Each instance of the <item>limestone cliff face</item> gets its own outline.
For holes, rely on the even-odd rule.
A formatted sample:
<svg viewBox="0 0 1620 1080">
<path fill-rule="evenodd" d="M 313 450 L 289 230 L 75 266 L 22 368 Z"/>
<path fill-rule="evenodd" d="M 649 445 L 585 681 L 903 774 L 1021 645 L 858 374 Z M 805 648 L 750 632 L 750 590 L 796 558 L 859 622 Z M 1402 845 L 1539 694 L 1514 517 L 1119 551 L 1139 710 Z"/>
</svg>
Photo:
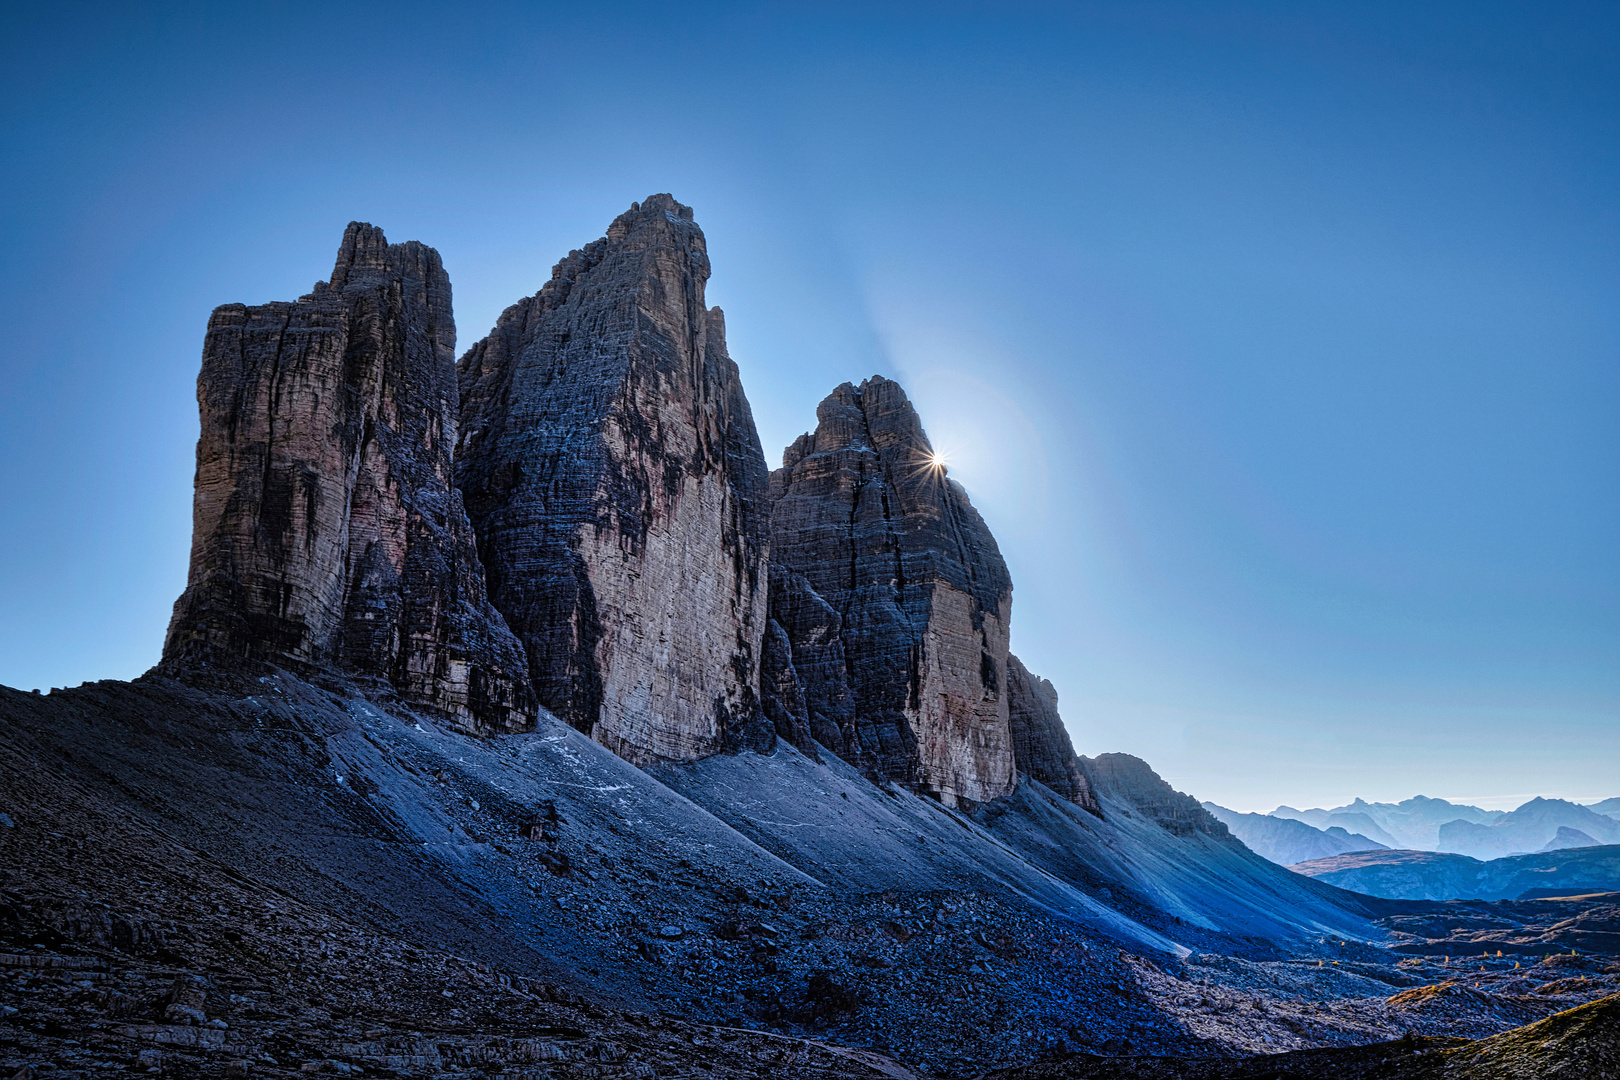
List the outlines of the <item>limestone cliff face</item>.
<svg viewBox="0 0 1620 1080">
<path fill-rule="evenodd" d="M 930 463 L 932 452 L 917 414 L 898 384 L 876 376 L 857 387 L 844 383 L 818 406 L 818 428 L 787 448 L 783 467 L 771 475 L 771 547 L 773 560 L 800 575 L 830 613 L 806 603 L 773 607 L 773 616 L 787 634 L 807 698 L 835 699 L 840 691 L 799 661 L 801 644 L 825 639 L 834 614 L 844 657 L 849 713 L 829 706 L 824 727 L 839 728 L 844 756 L 953 802 L 986 802 L 1011 791 L 1016 781 L 1006 692 L 1011 581 L 993 538 L 961 488 Z"/>
<path fill-rule="evenodd" d="M 524 646 L 535 692 L 545 706 L 634 763 L 689 759 L 771 738 L 758 699 L 760 655 L 767 622 L 766 466 L 736 366 L 727 353 L 721 312 L 704 306 L 709 264 L 703 235 L 686 206 L 657 194 L 614 220 L 606 236 L 563 258 L 542 290 L 505 311 L 490 335 L 472 347 L 459 362 L 462 409 L 456 474 L 477 534 L 492 599 Z"/>
<path fill-rule="evenodd" d="M 468 731 L 520 731 L 534 721 L 522 650 L 486 597 L 472 531 L 451 477 L 458 408 L 450 286 L 437 252 L 419 243 L 388 244 L 380 229 L 352 222 L 345 233 L 331 279 L 297 302 L 222 306 L 210 317 L 198 387 L 202 429 L 198 445 L 191 561 L 187 589 L 177 602 L 163 652 L 170 663 L 247 659 L 338 670 L 392 689 L 405 701 L 437 711 Z"/>
<path fill-rule="evenodd" d="M 1015 762 L 1018 769 L 1078 805 L 1101 817 L 1101 810 L 1090 784 L 1080 767 L 1069 736 L 1058 712 L 1058 694 L 1051 682 L 1031 674 L 1015 655 L 1008 657 L 1008 695 L 1010 728 Z"/>
</svg>

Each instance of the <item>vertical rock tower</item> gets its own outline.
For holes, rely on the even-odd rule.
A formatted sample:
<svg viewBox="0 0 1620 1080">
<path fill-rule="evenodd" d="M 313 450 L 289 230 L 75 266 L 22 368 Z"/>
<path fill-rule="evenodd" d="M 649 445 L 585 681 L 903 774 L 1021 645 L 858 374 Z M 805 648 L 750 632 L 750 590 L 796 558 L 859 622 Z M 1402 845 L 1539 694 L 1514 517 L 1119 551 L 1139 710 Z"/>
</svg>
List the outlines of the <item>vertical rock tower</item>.
<svg viewBox="0 0 1620 1080">
<path fill-rule="evenodd" d="M 831 612 L 801 601 L 772 611 L 791 644 L 796 670 L 801 646 L 823 647 L 830 614 L 836 613 L 852 710 L 843 755 L 953 803 L 988 801 L 1011 791 L 1016 781 L 1007 692 L 1011 580 L 994 539 L 964 492 L 936 462 L 918 416 L 898 384 L 876 376 L 857 386 L 842 384 L 818 406 L 816 432 L 802 436 L 785 452 L 783 467 L 771 475 L 771 543 L 773 560 L 802 576 Z M 816 686 L 813 674 L 798 670 L 807 699 L 837 701 L 843 690 Z"/>
<path fill-rule="evenodd" d="M 176 604 L 163 651 L 168 663 L 251 660 L 345 671 L 476 732 L 520 730 L 532 724 L 534 711 L 521 648 L 487 598 L 471 528 L 451 476 L 458 407 L 450 285 L 436 250 L 415 242 L 391 245 L 373 225 L 349 224 L 331 278 L 294 303 L 220 306 L 210 318 L 198 386 L 202 430 L 198 444 L 191 562 L 187 588 Z"/>
<path fill-rule="evenodd" d="M 449 282 L 436 251 L 415 242 L 391 245 L 376 227 L 350 224 L 331 278 L 294 303 L 219 307 L 210 321 L 198 391 L 201 415 L 190 582 L 176 606 L 163 653 L 169 666 L 259 661 L 340 673 L 477 733 L 526 730 L 542 704 L 634 764 L 680 761 L 747 747 L 768 749 L 778 735 L 813 753 L 818 746 L 954 804 L 986 802 L 1012 791 L 1020 768 L 1081 805 L 1097 806 L 1056 711 L 1056 692 L 1008 655 L 1011 579 L 988 528 L 934 456 L 916 413 L 899 385 L 879 377 L 838 387 L 818 408 L 818 428 L 787 448 L 782 469 L 769 475 L 718 308 L 706 308 L 707 246 L 689 208 L 658 194 L 617 217 L 604 237 L 564 257 L 539 293 L 516 304 L 456 363 Z"/>
<path fill-rule="evenodd" d="M 767 615 L 767 470 L 737 368 L 725 349 L 723 314 L 704 305 L 709 266 L 705 241 L 688 207 L 656 194 L 618 217 L 603 238 L 564 257 L 540 292 L 506 310 L 489 336 L 472 347 L 459 362 L 462 409 L 456 474 L 476 531 L 492 599 L 522 643 L 540 703 L 633 763 L 689 759 L 771 738 L 758 701 L 759 661 Z"/>
</svg>

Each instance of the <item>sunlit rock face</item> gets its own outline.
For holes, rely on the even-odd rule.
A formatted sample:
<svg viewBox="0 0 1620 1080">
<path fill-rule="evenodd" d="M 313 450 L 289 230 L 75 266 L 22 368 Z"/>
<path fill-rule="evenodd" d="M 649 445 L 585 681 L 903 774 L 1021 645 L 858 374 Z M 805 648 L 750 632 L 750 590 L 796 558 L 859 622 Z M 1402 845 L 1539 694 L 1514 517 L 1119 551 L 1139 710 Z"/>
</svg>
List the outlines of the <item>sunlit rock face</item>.
<svg viewBox="0 0 1620 1080">
<path fill-rule="evenodd" d="M 451 477 L 458 408 L 450 285 L 436 250 L 415 242 L 390 245 L 377 227 L 349 224 L 331 278 L 294 303 L 220 306 L 209 320 L 198 387 L 201 427 L 197 453 L 191 571 L 165 639 L 164 660 L 177 665 L 255 660 L 344 672 L 440 714 L 468 732 L 514 731 L 533 725 L 534 709 L 521 648 L 487 598 L 471 529 Z"/>
<path fill-rule="evenodd" d="M 1008 694 L 1010 727 L 1016 765 L 1019 771 L 1044 784 L 1068 800 L 1100 816 L 1101 810 L 1090 784 L 1080 767 L 1069 736 L 1059 714 L 1057 691 L 1050 681 L 1031 674 L 1017 656 L 1008 657 Z"/>
<path fill-rule="evenodd" d="M 456 475 L 477 533 L 492 599 L 522 643 L 537 696 L 546 707 L 634 763 L 691 759 L 741 745 L 769 745 L 771 732 L 760 711 L 758 680 L 767 598 L 766 467 L 736 366 L 727 353 L 721 311 L 704 307 L 709 264 L 704 237 L 687 206 L 657 194 L 614 220 L 606 236 L 563 258 L 541 291 L 506 310 L 489 336 L 472 347 L 459 362 L 462 409 Z"/>
<path fill-rule="evenodd" d="M 834 702 L 847 693 L 848 706 L 827 707 L 822 725 L 810 718 L 811 731 L 838 729 L 841 755 L 953 803 L 987 801 L 1012 791 L 1016 779 L 1006 690 L 1011 581 L 994 539 L 962 490 L 937 463 L 918 416 L 898 383 L 874 376 L 857 387 L 844 383 L 819 405 L 817 430 L 796 440 L 771 478 L 771 544 L 773 561 L 796 573 L 823 603 L 776 603 L 771 613 L 789 638 L 807 701 Z M 833 614 L 844 659 L 844 689 L 826 661 L 826 645 Z M 820 665 L 800 662 L 800 654 L 820 649 Z"/>
</svg>

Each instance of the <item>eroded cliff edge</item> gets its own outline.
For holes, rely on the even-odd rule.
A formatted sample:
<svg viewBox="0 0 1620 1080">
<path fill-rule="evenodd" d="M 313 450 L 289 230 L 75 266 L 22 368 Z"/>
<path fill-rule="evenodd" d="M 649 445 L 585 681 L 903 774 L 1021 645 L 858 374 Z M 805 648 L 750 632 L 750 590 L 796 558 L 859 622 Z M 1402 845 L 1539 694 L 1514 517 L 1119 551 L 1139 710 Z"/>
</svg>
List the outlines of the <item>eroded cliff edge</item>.
<svg viewBox="0 0 1620 1080">
<path fill-rule="evenodd" d="M 1059 795 L 1099 816 L 1102 812 L 1096 794 L 1073 749 L 1072 743 L 1058 711 L 1058 693 L 1050 681 L 1030 673 L 1016 655 L 1008 655 L 1009 720 L 1015 762 L 1019 770 L 1047 786 Z"/>
<path fill-rule="evenodd" d="M 522 650 L 487 598 L 472 529 L 451 479 L 459 407 L 450 283 L 436 251 L 417 242 L 391 244 L 373 225 L 349 224 L 330 279 L 296 302 L 221 306 L 210 318 L 197 386 L 202 429 L 197 448 L 192 551 L 187 588 L 177 602 L 164 646 L 164 662 L 173 665 L 265 661 L 302 670 L 335 669 L 474 732 L 523 730 L 535 720 Z"/>
<path fill-rule="evenodd" d="M 494 330 L 461 358 L 462 409 L 457 478 L 477 533 L 492 600 L 523 644 L 535 693 L 547 708 L 632 762 L 686 760 L 771 739 L 757 699 L 767 600 L 766 466 L 737 368 L 726 351 L 722 314 L 703 302 L 709 264 L 704 237 L 687 206 L 657 194 L 616 218 L 604 237 L 564 257 L 539 293 L 505 310 Z"/>
</svg>

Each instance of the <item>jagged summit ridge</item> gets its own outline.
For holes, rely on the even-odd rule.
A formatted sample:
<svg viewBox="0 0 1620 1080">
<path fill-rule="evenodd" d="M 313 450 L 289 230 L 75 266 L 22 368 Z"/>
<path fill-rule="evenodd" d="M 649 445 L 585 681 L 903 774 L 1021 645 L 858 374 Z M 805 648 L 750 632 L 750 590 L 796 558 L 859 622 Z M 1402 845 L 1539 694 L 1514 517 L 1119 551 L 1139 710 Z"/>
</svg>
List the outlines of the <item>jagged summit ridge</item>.
<svg viewBox="0 0 1620 1080">
<path fill-rule="evenodd" d="M 533 705 L 517 643 L 487 599 L 470 524 L 451 480 L 458 407 L 450 284 L 437 251 L 419 243 L 389 244 L 381 229 L 356 221 L 346 228 L 331 278 L 294 303 L 221 306 L 209 320 L 198 387 L 201 430 L 197 451 L 193 540 L 187 588 L 176 604 L 163 651 L 167 664 L 249 660 L 348 673 L 475 731 L 517 731 L 533 723 Z"/>
<path fill-rule="evenodd" d="M 982 803 L 1012 792 L 1020 770 L 1094 812 L 1099 808 L 1057 713 L 1055 690 L 1009 657 L 1011 581 L 993 538 L 963 489 L 937 464 L 919 417 L 899 385 L 880 377 L 838 386 L 770 477 L 718 309 L 705 306 L 709 254 L 689 207 L 657 194 L 618 216 L 602 237 L 560 259 L 541 291 L 511 306 L 457 364 L 449 281 L 436 252 L 418 243 L 392 244 L 374 225 L 351 223 L 329 279 L 293 304 L 221 307 L 211 323 L 198 392 L 202 408 L 192 579 L 178 605 L 164 657 L 171 666 L 227 658 L 335 671 L 448 716 L 467 731 L 522 730 L 541 705 L 635 764 L 691 760 L 784 737 L 814 755 L 818 747 L 951 803 Z"/>
<path fill-rule="evenodd" d="M 1166 782 L 1142 759 L 1124 753 L 1105 753 L 1092 758 L 1081 758 L 1081 764 L 1097 794 L 1128 802 L 1161 827 L 1176 835 L 1185 836 L 1200 834 L 1224 841 L 1232 838 L 1229 828 L 1191 796 L 1176 790 Z"/>
<path fill-rule="evenodd" d="M 617 217 L 604 236 L 562 259 L 541 291 L 506 310 L 491 333 L 466 352 L 459 364 L 462 405 L 457 477 L 475 527 L 493 601 L 525 647 L 532 684 L 543 705 L 631 761 L 685 760 L 770 736 L 758 702 L 759 657 L 766 624 L 767 570 L 766 467 L 738 371 L 726 350 L 723 316 L 703 302 L 709 263 L 704 237 L 687 206 L 657 194 Z"/>
</svg>

